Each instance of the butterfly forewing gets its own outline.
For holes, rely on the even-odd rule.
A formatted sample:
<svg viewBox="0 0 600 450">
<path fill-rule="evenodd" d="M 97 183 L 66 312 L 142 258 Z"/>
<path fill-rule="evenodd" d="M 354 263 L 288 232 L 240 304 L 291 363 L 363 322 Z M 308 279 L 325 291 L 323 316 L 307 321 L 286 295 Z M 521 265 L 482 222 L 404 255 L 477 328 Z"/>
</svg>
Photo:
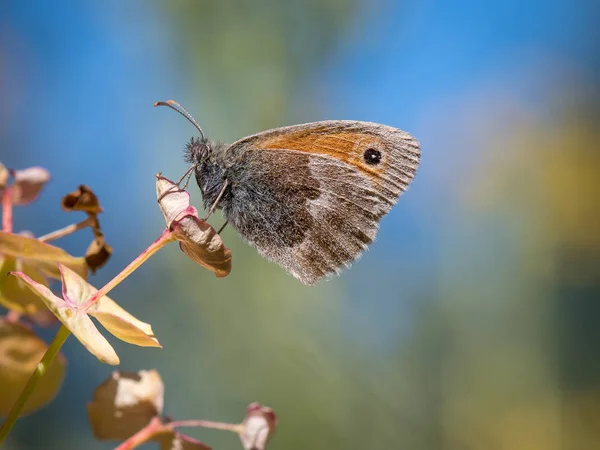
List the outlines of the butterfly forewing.
<svg viewBox="0 0 600 450">
<path fill-rule="evenodd" d="M 388 126 L 364 122 L 346 121 L 325 121 L 270 130 L 239 140 L 230 146 L 221 157 L 227 166 L 226 176 L 231 184 L 230 192 L 222 207 L 229 223 L 264 256 L 282 266 L 290 273 L 306 284 L 312 284 L 352 263 L 375 237 L 380 219 L 388 212 L 411 181 L 419 164 L 420 152 L 418 142 L 407 133 Z"/>
</svg>

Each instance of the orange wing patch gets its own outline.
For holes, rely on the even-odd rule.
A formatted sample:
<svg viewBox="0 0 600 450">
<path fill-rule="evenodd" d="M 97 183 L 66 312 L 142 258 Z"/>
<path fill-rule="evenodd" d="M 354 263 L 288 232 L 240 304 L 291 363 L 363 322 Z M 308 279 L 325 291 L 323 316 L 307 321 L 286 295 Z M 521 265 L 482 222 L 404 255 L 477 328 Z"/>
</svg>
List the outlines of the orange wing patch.
<svg viewBox="0 0 600 450">
<path fill-rule="evenodd" d="M 320 133 L 316 129 L 300 130 L 269 137 L 259 144 L 260 149 L 286 149 L 330 156 L 336 159 L 352 165 L 367 175 L 376 178 L 384 171 L 387 164 L 386 149 L 382 139 L 370 134 L 355 132 Z M 364 152 L 370 148 L 379 150 L 383 156 L 381 162 L 375 166 L 368 165 L 364 159 Z"/>
</svg>

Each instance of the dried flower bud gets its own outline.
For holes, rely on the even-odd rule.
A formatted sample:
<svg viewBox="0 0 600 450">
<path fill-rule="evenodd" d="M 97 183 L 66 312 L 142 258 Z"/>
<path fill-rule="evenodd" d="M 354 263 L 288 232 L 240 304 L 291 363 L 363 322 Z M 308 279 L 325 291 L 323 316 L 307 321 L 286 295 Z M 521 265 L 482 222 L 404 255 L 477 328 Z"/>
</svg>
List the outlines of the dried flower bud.
<svg viewBox="0 0 600 450">
<path fill-rule="evenodd" d="M 242 424 L 243 430 L 239 435 L 245 450 L 263 450 L 265 449 L 269 439 L 274 432 L 277 424 L 277 418 L 275 412 L 271 408 L 263 406 L 255 402 L 248 406 L 245 419 Z"/>
<path fill-rule="evenodd" d="M 91 189 L 84 185 L 80 185 L 76 190 L 64 196 L 61 202 L 62 209 L 69 212 L 72 211 L 83 211 L 92 214 L 97 214 L 103 211 L 100 205 L 97 197 Z"/>
<path fill-rule="evenodd" d="M 104 234 L 98 233 L 88 248 L 85 255 L 85 259 L 89 269 L 93 274 L 107 262 L 112 253 L 112 248 L 105 241 Z"/>
<path fill-rule="evenodd" d="M 231 270 L 231 251 L 225 247 L 221 239 L 212 226 L 200 219 L 197 211 L 190 203 L 190 197 L 188 192 L 179 188 L 175 183 L 159 175 L 157 177 L 156 187 L 159 205 L 165 218 L 167 227 L 180 242 L 180 249 L 192 260 L 215 273 L 217 277 L 223 277 L 229 274 Z"/>
</svg>

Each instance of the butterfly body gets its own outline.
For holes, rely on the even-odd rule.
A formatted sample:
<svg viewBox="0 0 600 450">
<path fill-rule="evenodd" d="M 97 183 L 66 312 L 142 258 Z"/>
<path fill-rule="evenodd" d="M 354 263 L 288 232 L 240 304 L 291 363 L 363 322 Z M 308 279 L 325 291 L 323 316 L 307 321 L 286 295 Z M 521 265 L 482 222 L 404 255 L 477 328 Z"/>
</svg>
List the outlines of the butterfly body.
<svg viewBox="0 0 600 450">
<path fill-rule="evenodd" d="M 349 266 L 375 238 L 379 221 L 391 208 L 411 181 L 419 164 L 420 151 L 418 142 L 407 133 L 394 128 L 374 123 L 351 121 L 324 121 L 270 130 L 241 139 L 229 145 L 193 138 L 187 148 L 187 157 L 195 166 L 195 174 L 206 207 L 215 206 L 222 210 L 229 224 L 264 256 L 277 263 L 305 284 L 312 284 Z"/>
</svg>

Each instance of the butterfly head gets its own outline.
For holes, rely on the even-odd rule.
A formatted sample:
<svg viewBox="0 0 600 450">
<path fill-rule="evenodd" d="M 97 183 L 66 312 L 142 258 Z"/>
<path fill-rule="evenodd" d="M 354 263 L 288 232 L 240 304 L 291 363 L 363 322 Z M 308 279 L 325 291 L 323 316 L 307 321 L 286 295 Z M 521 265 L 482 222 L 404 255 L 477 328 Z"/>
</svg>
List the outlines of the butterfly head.
<svg viewBox="0 0 600 450">
<path fill-rule="evenodd" d="M 201 137 L 192 137 L 186 146 L 185 152 L 186 158 L 186 162 L 193 164 L 200 165 L 204 163 L 209 157 L 212 152 L 213 147 L 211 142 L 203 136 Z"/>
</svg>

